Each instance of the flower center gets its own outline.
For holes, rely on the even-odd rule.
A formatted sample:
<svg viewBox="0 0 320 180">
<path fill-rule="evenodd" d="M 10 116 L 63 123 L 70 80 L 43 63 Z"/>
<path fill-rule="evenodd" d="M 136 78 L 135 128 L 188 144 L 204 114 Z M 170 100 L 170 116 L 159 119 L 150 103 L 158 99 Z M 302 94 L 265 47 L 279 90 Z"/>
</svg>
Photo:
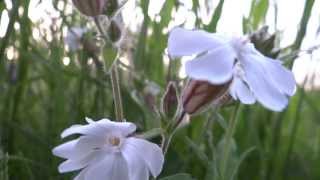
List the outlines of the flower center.
<svg viewBox="0 0 320 180">
<path fill-rule="evenodd" d="M 121 141 L 120 142 L 120 138 L 116 137 L 110 137 L 108 140 L 109 144 L 111 144 L 113 146 L 119 146 Z"/>
</svg>

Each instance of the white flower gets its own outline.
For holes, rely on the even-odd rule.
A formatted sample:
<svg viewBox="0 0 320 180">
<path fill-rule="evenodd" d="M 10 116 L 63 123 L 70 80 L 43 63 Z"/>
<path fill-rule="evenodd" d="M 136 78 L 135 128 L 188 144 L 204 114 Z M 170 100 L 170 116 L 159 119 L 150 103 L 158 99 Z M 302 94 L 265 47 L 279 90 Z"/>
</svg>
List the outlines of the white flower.
<svg viewBox="0 0 320 180">
<path fill-rule="evenodd" d="M 171 57 L 176 57 L 196 55 L 196 58 L 186 63 L 185 72 L 191 79 L 208 81 L 213 84 L 223 84 L 232 80 L 229 91 L 233 98 L 240 101 L 245 104 L 253 104 L 257 100 L 265 107 L 275 111 L 281 111 L 288 105 L 288 96 L 291 96 L 295 93 L 296 85 L 292 72 L 284 68 L 280 61 L 266 57 L 256 50 L 253 44 L 246 39 L 242 38 L 231 38 L 218 35 L 219 34 L 210 33 L 200 30 L 188 30 L 181 28 L 175 28 L 170 32 L 168 43 L 168 52 Z"/>
<path fill-rule="evenodd" d="M 76 139 L 63 144 L 53 149 L 53 154 L 66 159 L 58 168 L 61 173 L 78 170 L 82 170 L 73 180 L 149 180 L 149 171 L 155 177 L 159 175 L 162 169 L 164 158 L 161 150 L 158 146 L 143 139 L 133 137 L 129 136 L 136 131 L 136 127 L 133 123 L 127 122 L 113 122 L 107 119 L 103 119 L 95 122 L 90 119 L 86 119 L 89 124 L 85 125 L 74 125 L 67 129 L 61 134 L 62 138 L 66 137 L 73 134 L 79 134 L 83 135 Z"/>
<path fill-rule="evenodd" d="M 75 51 L 79 49 L 80 49 L 81 45 L 81 40 L 83 36 L 87 31 L 87 29 L 85 28 L 75 27 L 73 27 L 69 29 L 65 38 L 65 41 L 68 46 L 69 47 L 71 51 Z"/>
</svg>

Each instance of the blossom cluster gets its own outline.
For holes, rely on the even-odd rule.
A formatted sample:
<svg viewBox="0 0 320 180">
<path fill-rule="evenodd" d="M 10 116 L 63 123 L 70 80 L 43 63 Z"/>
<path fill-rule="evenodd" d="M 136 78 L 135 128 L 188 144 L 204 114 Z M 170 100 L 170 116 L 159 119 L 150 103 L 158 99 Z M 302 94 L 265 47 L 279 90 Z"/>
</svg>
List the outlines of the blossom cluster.
<svg viewBox="0 0 320 180">
<path fill-rule="evenodd" d="M 181 97 L 176 91 L 176 87 L 170 82 L 163 100 L 163 111 L 178 119 L 176 124 L 168 127 L 173 127 L 172 132 L 167 132 L 173 134 L 186 113 L 192 115 L 213 104 L 219 104 L 226 99 L 233 101 L 238 100 L 244 104 L 253 104 L 257 102 L 268 109 L 275 111 L 281 111 L 288 105 L 289 97 L 293 96 L 296 90 L 296 84 L 292 72 L 284 67 L 281 61 L 264 55 L 257 50 L 247 37 L 230 37 L 221 35 L 217 33 L 211 33 L 201 30 L 192 30 L 176 27 L 170 31 L 168 39 L 168 54 L 172 60 L 186 56 L 194 57 L 185 64 L 185 71 L 188 77 L 188 81 L 184 86 Z M 143 138 L 136 133 L 136 125 L 130 122 L 117 122 L 106 119 L 96 121 L 86 118 L 87 125 L 74 125 L 62 132 L 61 137 L 65 138 L 75 134 L 79 137 L 54 148 L 53 154 L 66 160 L 60 164 L 58 170 L 62 173 L 79 170 L 79 174 L 73 179 L 78 180 L 149 180 L 150 174 L 155 178 L 161 174 L 165 158 L 166 142 L 162 147 Z M 102 14 L 107 0 L 73 0 L 74 4 L 83 15 L 94 17 Z M 72 51 L 78 50 L 81 46 L 84 34 L 89 30 L 82 28 L 71 28 L 65 40 Z M 175 115 L 178 105 L 182 110 L 179 117 Z"/>
</svg>

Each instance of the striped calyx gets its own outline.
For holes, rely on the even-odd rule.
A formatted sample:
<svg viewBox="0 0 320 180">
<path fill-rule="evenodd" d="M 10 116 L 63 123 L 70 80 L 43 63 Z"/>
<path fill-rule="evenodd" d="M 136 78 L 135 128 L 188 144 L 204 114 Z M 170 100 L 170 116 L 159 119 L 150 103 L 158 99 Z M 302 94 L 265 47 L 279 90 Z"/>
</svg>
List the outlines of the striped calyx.
<svg viewBox="0 0 320 180">
<path fill-rule="evenodd" d="M 213 85 L 206 81 L 190 80 L 184 89 L 182 93 L 182 104 L 185 112 L 189 114 L 194 114 L 203 110 L 211 104 L 216 102 L 217 101 L 227 93 L 230 85 L 230 82 L 220 85 Z"/>
<path fill-rule="evenodd" d="M 73 3 L 76 8 L 83 14 L 87 16 L 94 17 L 102 14 L 105 6 L 107 2 L 107 0 L 72 0 Z"/>
</svg>

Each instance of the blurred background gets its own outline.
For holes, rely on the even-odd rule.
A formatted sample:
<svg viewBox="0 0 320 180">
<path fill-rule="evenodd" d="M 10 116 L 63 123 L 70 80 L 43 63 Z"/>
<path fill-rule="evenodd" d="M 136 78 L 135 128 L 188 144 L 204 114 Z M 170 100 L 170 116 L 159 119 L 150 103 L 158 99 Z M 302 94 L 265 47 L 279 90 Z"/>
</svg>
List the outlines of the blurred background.
<svg viewBox="0 0 320 180">
<path fill-rule="evenodd" d="M 288 68 L 292 68 L 299 86 L 287 109 L 280 113 L 271 112 L 257 104 L 253 106 L 242 106 L 232 148 L 232 157 L 228 166 L 229 179 L 258 180 L 320 180 L 320 17 L 320 0 L 181 0 L 128 0 L 121 13 L 121 39 L 119 43 L 124 53 L 121 59 L 121 88 L 126 119 L 137 124 L 140 131 L 150 129 L 160 122 L 158 111 L 161 97 L 169 79 L 181 85 L 185 76 L 183 65 L 188 58 L 177 61 L 170 61 L 166 51 L 168 32 L 174 27 L 180 25 L 190 29 L 198 28 L 230 35 L 248 35 L 260 51 L 267 55 L 279 58 Z M 61 131 L 75 123 L 83 123 L 86 116 L 96 120 L 105 117 L 114 118 L 114 112 L 109 77 L 100 71 L 93 56 L 82 43 L 80 50 L 74 50 L 65 43 L 69 28 L 86 28 L 88 37 L 95 39 L 97 33 L 93 23 L 74 9 L 70 0 L 0 0 L 0 180 L 9 180 L 70 179 L 74 174 L 70 173 L 62 175 L 57 172 L 57 167 L 61 160 L 53 156 L 51 151 L 54 146 L 62 143 L 60 136 Z M 194 179 L 203 180 L 219 179 L 216 168 L 222 154 L 220 146 L 224 135 L 224 130 L 232 109 L 228 106 L 217 112 L 210 111 L 192 117 L 191 123 L 177 133 L 169 150 L 164 170 L 161 178 L 178 172 L 190 174 Z M 107 66 L 111 64 L 115 55 L 111 49 L 103 48 L 100 58 Z M 93 41 L 99 45 L 99 40 Z"/>
</svg>

